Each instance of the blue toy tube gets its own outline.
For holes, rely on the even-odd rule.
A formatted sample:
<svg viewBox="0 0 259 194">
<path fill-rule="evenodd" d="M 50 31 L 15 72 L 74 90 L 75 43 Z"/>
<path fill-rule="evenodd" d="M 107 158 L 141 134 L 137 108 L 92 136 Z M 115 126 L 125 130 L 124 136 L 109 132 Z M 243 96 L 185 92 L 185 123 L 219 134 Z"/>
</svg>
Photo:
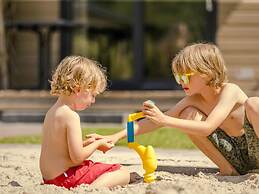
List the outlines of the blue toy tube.
<svg viewBox="0 0 259 194">
<path fill-rule="evenodd" d="M 129 121 L 131 122 L 127 122 L 127 135 L 128 143 L 133 142 L 134 142 L 134 125 L 133 121 Z"/>
</svg>

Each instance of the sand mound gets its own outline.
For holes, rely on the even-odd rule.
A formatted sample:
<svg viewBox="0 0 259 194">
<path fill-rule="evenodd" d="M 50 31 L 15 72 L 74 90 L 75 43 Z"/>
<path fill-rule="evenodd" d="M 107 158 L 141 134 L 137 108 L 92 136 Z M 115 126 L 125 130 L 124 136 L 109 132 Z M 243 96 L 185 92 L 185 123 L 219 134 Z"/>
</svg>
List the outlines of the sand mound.
<svg viewBox="0 0 259 194">
<path fill-rule="evenodd" d="M 199 151 L 173 150 L 168 150 L 156 149 L 159 165 L 156 172 L 157 182 L 149 184 L 144 183 L 142 178 L 143 172 L 140 159 L 134 151 L 124 148 L 117 147 L 110 151 L 104 155 L 98 151 L 91 159 L 95 161 L 107 162 L 108 163 L 118 162 L 126 166 L 132 173 L 131 184 L 124 187 L 118 187 L 111 189 L 106 188 L 92 189 L 86 185 L 82 185 L 69 191 L 63 188 L 50 185 L 41 185 L 42 181 L 38 165 L 40 149 L 39 145 L 0 145 L 0 193 L 6 194 L 9 193 L 32 194 L 60 193 L 84 193 L 101 194 L 105 193 L 120 194 L 163 194 L 188 193 L 192 194 L 225 193 L 259 193 L 259 174 L 250 174 L 242 176 L 237 176 L 233 177 L 227 176 L 216 176 L 217 168 L 205 157 Z"/>
</svg>

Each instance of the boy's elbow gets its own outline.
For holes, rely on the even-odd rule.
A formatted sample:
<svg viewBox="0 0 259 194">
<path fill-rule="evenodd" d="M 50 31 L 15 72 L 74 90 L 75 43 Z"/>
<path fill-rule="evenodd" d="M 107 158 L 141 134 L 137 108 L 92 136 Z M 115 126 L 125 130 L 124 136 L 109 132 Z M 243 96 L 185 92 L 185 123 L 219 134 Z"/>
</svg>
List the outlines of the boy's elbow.
<svg viewBox="0 0 259 194">
<path fill-rule="evenodd" d="M 204 130 L 202 130 L 202 136 L 208 137 L 211 133 L 212 134 L 215 129 L 215 128 L 212 124 L 208 123 L 206 123 L 205 127 L 204 125 Z"/>
<path fill-rule="evenodd" d="M 202 136 L 207 137 L 212 133 L 211 130 L 205 130 L 202 134 Z"/>
<path fill-rule="evenodd" d="M 71 160 L 73 164 L 77 165 L 81 164 L 84 160 L 85 159 L 81 156 L 74 156 L 70 158 L 72 159 Z"/>
<path fill-rule="evenodd" d="M 199 132 L 195 132 L 192 134 L 197 135 L 202 137 L 206 137 L 210 135 L 210 131 L 205 129 L 203 130 L 199 130 Z"/>
<path fill-rule="evenodd" d="M 207 128 L 206 131 L 205 129 L 203 134 L 206 138 L 207 137 L 212 134 L 215 129 L 209 128 Z"/>
</svg>

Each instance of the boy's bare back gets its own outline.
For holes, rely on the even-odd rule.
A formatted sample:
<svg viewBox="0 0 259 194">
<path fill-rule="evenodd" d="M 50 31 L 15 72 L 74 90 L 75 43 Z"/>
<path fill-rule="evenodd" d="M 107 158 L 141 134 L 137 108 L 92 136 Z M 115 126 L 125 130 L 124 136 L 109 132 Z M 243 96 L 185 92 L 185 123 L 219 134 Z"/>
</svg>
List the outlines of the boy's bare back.
<svg viewBox="0 0 259 194">
<path fill-rule="evenodd" d="M 42 175 L 46 179 L 51 179 L 62 173 L 72 166 L 74 165 L 70 158 L 68 148 L 67 142 L 66 119 L 67 115 L 71 114 L 72 110 L 65 105 L 59 105 L 57 102 L 47 113 L 44 121 L 42 133 L 43 133 L 42 140 L 42 145 L 40 161 L 40 167 Z"/>
</svg>

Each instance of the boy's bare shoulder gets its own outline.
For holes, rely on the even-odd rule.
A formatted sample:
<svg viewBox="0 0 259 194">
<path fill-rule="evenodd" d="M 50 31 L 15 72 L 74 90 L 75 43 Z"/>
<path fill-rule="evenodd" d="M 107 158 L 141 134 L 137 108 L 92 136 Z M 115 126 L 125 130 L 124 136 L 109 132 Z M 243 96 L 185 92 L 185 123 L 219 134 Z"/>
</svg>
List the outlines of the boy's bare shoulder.
<svg viewBox="0 0 259 194">
<path fill-rule="evenodd" d="M 61 122 L 66 122 L 70 120 L 71 119 L 79 119 L 79 117 L 78 113 L 77 113 L 67 106 L 60 106 L 62 107 L 52 108 L 48 111 L 47 116 L 48 116 L 52 117 Z"/>
<path fill-rule="evenodd" d="M 79 117 L 78 113 L 74 111 L 70 108 L 68 106 L 64 106 L 60 111 L 60 113 L 57 113 L 61 115 L 59 116 L 66 120 L 73 119 L 79 119 Z"/>
<path fill-rule="evenodd" d="M 226 83 L 223 85 L 224 89 L 233 90 L 241 90 L 241 89 L 237 84 L 231 83 Z"/>
<path fill-rule="evenodd" d="M 246 100 L 248 98 L 244 91 L 237 85 L 233 83 L 228 83 L 224 85 L 223 91 L 225 91 L 222 93 L 230 94 L 234 97 L 232 98 L 238 99 L 242 102 Z"/>
<path fill-rule="evenodd" d="M 223 85 L 223 89 L 224 93 L 230 93 L 235 96 L 238 96 L 247 97 L 247 96 L 244 92 L 237 84 L 231 83 L 227 83 Z"/>
</svg>

